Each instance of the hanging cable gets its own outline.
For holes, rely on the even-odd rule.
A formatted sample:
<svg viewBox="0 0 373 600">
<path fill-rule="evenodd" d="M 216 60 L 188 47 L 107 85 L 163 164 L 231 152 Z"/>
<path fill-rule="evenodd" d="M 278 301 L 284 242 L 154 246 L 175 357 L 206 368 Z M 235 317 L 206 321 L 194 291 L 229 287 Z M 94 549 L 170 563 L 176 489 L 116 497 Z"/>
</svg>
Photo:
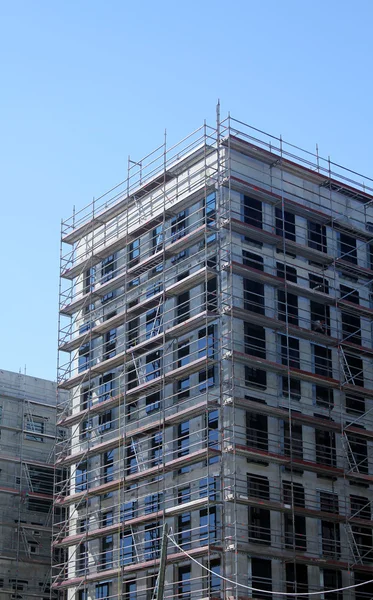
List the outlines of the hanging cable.
<svg viewBox="0 0 373 600">
<path fill-rule="evenodd" d="M 290 596 L 296 597 L 297 596 L 311 596 L 338 592 L 356 588 L 368 584 L 373 583 L 373 579 L 363 582 L 340 588 L 328 590 L 322 590 L 314 592 L 304 592 L 300 593 L 294 592 L 288 592 L 272 591 L 256 588 L 238 583 L 217 573 L 201 563 L 194 558 L 187 552 L 180 547 L 175 540 L 173 535 L 172 528 L 170 528 L 170 533 L 168 537 L 177 548 L 192 561 L 206 571 L 212 574 L 217 578 L 251 591 L 273 595 Z"/>
</svg>

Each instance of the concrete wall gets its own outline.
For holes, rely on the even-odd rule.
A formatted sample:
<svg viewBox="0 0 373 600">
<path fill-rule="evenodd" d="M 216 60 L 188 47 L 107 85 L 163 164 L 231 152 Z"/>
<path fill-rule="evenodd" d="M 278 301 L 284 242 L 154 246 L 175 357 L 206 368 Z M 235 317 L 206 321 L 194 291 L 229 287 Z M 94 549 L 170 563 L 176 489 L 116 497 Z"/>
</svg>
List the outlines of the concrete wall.
<svg viewBox="0 0 373 600">
<path fill-rule="evenodd" d="M 1 370 L 0 375 L 0 405 L 1 409 L 0 434 L 0 599 L 9 600 L 12 594 L 18 593 L 18 599 L 49 598 L 51 549 L 51 511 L 53 476 L 53 451 L 55 439 L 56 408 L 56 383 L 47 380 Z M 32 431 L 32 422 L 37 423 L 37 431 Z"/>
</svg>

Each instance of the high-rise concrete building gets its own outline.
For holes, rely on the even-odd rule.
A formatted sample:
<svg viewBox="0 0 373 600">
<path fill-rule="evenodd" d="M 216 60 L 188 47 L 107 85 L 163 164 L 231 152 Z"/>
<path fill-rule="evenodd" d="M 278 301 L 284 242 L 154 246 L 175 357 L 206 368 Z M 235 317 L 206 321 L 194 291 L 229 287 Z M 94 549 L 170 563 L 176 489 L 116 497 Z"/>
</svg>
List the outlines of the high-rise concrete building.
<svg viewBox="0 0 373 600">
<path fill-rule="evenodd" d="M 0 370 L 0 600 L 22 600 L 34 599 L 49 600 L 50 596 L 52 521 L 53 484 L 54 474 L 54 449 L 56 430 L 56 383 L 26 375 Z"/>
<path fill-rule="evenodd" d="M 267 598 L 263 590 L 292 594 L 345 587 L 370 580 L 373 571 L 372 535 L 373 347 L 372 339 L 373 181 L 230 118 L 212 127 L 204 126 L 170 149 L 166 144 L 142 160 L 128 160 L 128 179 L 62 224 L 59 387 L 69 391 L 69 400 L 59 406 L 59 425 L 70 431 L 58 448 L 58 465 L 68 470 L 56 491 L 56 561 L 52 586 L 62 598 L 148 600 L 157 596 L 165 522 L 170 529 L 166 558 L 164 598 L 177 600 Z M 330 594 L 332 600 L 363 599 L 373 595 L 372 585 Z"/>
</svg>

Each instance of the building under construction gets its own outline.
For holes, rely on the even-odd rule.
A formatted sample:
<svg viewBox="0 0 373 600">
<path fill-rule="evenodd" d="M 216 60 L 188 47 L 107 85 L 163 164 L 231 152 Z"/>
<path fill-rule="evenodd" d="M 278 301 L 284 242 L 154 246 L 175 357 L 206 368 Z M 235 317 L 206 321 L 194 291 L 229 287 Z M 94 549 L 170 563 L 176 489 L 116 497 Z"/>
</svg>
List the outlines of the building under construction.
<svg viewBox="0 0 373 600">
<path fill-rule="evenodd" d="M 50 596 L 52 520 L 54 465 L 53 455 L 56 429 L 56 383 L 0 369 L 0 600 L 22 600 L 49 600 Z"/>
<path fill-rule="evenodd" d="M 373 579 L 372 525 L 373 359 L 372 321 L 373 243 L 373 181 L 230 117 L 220 121 L 213 126 L 204 125 L 171 149 L 166 142 L 143 160 L 128 160 L 128 179 L 62 223 L 59 360 L 58 387 L 69 392 L 69 400 L 58 405 L 58 425 L 70 432 L 57 446 L 57 465 L 67 471 L 55 489 L 55 563 L 52 587 L 60 599 L 95 599 L 151 600 L 157 597 L 162 550 L 167 550 L 163 598 L 178 600 L 269 598 L 265 591 L 295 594 L 349 586 Z M 331 600 L 371 598 L 372 585 L 328 594 Z M 165 522 L 171 533 L 163 536 Z"/>
</svg>

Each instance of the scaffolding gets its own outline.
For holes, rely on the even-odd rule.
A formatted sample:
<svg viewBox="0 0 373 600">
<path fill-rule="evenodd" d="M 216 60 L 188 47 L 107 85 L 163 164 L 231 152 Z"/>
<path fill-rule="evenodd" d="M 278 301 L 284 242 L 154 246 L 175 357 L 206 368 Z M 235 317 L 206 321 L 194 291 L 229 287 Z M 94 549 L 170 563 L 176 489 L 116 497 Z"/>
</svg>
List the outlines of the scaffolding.
<svg viewBox="0 0 373 600">
<path fill-rule="evenodd" d="M 50 599 L 52 519 L 53 497 L 54 462 L 53 450 L 55 442 L 56 384 L 17 373 L 1 371 L 0 378 L 0 458 L 1 462 L 0 481 L 0 597 L 9 600 L 14 598 L 33 599 Z"/>
<path fill-rule="evenodd" d="M 127 180 L 62 223 L 59 348 L 61 356 L 58 367 L 58 387 L 69 392 L 68 400 L 58 405 L 58 426 L 70 431 L 57 445 L 57 467 L 66 470 L 55 489 L 53 590 L 61 598 L 112 598 L 152 600 L 157 584 L 163 523 L 172 528 L 178 548 L 168 540 L 164 598 L 244 599 L 240 584 L 267 590 L 304 592 L 359 583 L 372 577 L 373 357 L 372 329 L 373 233 L 373 181 L 316 155 L 229 117 L 221 121 L 218 109 L 215 127 L 204 125 L 171 149 L 165 143 L 139 162 L 129 158 Z M 373 592 L 368 586 L 336 595 L 362 600 Z M 212 570 L 210 574 L 188 559 L 184 551 Z"/>
</svg>

